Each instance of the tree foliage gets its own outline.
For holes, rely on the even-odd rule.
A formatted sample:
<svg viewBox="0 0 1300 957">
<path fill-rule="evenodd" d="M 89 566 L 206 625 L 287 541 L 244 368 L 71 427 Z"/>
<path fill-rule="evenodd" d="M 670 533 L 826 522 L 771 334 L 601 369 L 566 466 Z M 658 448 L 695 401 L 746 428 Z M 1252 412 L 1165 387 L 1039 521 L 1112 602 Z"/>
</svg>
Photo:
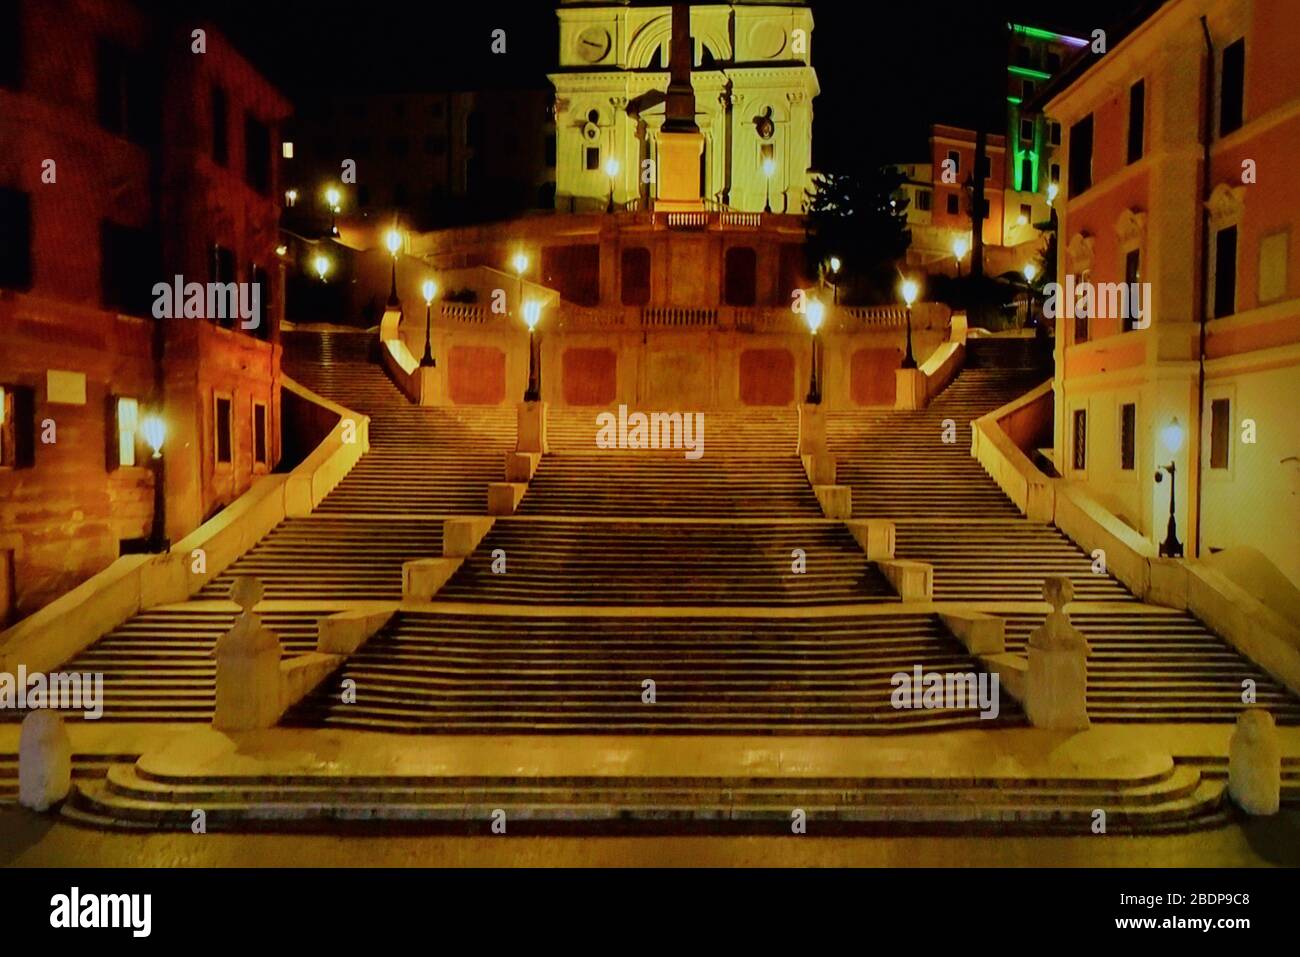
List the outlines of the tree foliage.
<svg viewBox="0 0 1300 957">
<path fill-rule="evenodd" d="M 828 173 L 816 175 L 808 195 L 808 262 L 810 275 L 817 275 L 832 255 L 842 260 L 840 285 L 859 292 L 856 298 L 875 299 L 892 296 L 897 263 L 911 243 L 907 225 L 907 200 L 899 190 L 905 175 L 894 167 L 879 167 L 860 173 Z"/>
</svg>

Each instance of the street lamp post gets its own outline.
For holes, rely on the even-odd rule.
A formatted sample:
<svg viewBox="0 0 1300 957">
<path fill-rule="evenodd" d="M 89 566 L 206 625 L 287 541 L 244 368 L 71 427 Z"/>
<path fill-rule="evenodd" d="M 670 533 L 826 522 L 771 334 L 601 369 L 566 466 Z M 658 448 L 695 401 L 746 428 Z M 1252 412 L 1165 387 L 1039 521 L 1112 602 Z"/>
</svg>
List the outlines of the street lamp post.
<svg viewBox="0 0 1300 957">
<path fill-rule="evenodd" d="M 811 362 L 809 391 L 806 397 L 806 403 L 810 405 L 819 405 L 821 401 L 821 392 L 818 331 L 824 320 L 825 311 L 822 303 L 813 299 L 806 305 L 805 318 L 811 333 Z"/>
<path fill-rule="evenodd" d="M 1179 558 L 1183 557 L 1183 544 L 1177 539 L 1176 520 L 1176 456 L 1183 440 L 1183 430 L 1176 417 L 1162 430 L 1162 440 L 1171 453 L 1171 459 L 1168 465 L 1158 467 L 1155 474 L 1155 482 L 1162 482 L 1164 472 L 1168 473 L 1170 481 L 1169 513 L 1166 538 L 1159 546 L 1158 553 L 1160 557 L 1168 557 Z"/>
<path fill-rule="evenodd" d="M 1023 268 L 1023 272 L 1026 282 L 1027 297 L 1026 310 L 1026 325 L 1030 322 L 1033 316 L 1035 296 L 1033 286 L 1033 282 L 1038 273 L 1038 267 L 1032 262 L 1028 262 Z"/>
<path fill-rule="evenodd" d="M 838 306 L 838 290 L 839 274 L 842 267 L 842 260 L 837 256 L 831 256 L 829 260 L 829 268 L 831 273 L 834 277 L 831 282 L 833 293 L 833 303 Z"/>
<path fill-rule="evenodd" d="M 402 237 L 398 229 L 391 229 L 386 233 L 385 242 L 392 258 L 392 265 L 390 294 L 388 302 L 389 307 L 395 307 L 399 305 L 396 280 L 396 269 L 398 256 L 402 243 Z"/>
<path fill-rule="evenodd" d="M 432 355 L 431 340 L 431 305 L 436 293 L 437 287 L 433 280 L 427 280 L 423 283 L 422 290 L 426 304 L 426 337 L 424 353 L 420 361 L 420 367 L 435 367 L 436 363 Z"/>
<path fill-rule="evenodd" d="M 615 179 L 618 174 L 620 168 L 618 159 L 612 156 L 607 159 L 605 166 L 605 171 L 609 179 L 609 195 L 606 212 L 610 214 L 614 213 L 614 199 Z"/>
<path fill-rule="evenodd" d="M 905 279 L 900 287 L 906 307 L 906 352 L 901 364 L 904 369 L 917 369 L 917 363 L 914 357 L 912 341 L 912 306 L 916 299 L 919 292 L 919 285 L 914 279 Z"/>
<path fill-rule="evenodd" d="M 141 423 L 141 431 L 152 452 L 150 463 L 154 485 L 154 504 L 148 546 L 150 553 L 164 553 L 171 547 L 165 531 L 165 480 L 164 463 L 161 452 L 166 434 L 165 419 L 156 411 L 144 417 Z"/>
<path fill-rule="evenodd" d="M 523 275 L 526 271 L 529 264 L 529 260 L 526 254 L 519 252 L 514 255 L 511 263 L 517 277 L 517 294 L 516 303 L 522 303 L 522 290 Z"/>
<path fill-rule="evenodd" d="M 330 268 L 330 260 L 324 254 L 315 256 L 313 264 L 322 283 L 326 282 L 326 275 Z"/>
<path fill-rule="evenodd" d="M 769 157 L 764 160 L 762 166 L 762 170 L 765 177 L 766 187 L 766 195 L 764 213 L 773 213 L 770 202 L 771 196 L 771 182 L 776 170 L 776 165 L 775 160 Z"/>
<path fill-rule="evenodd" d="M 541 303 L 537 301 L 529 301 L 523 305 L 523 317 L 529 331 L 529 366 L 528 385 L 523 397 L 523 402 L 535 402 L 540 401 L 540 358 L 538 352 L 538 343 L 535 330 L 540 320 L 541 310 Z"/>
<path fill-rule="evenodd" d="M 326 190 L 325 196 L 331 215 L 331 227 L 330 232 L 331 236 L 338 238 L 340 234 L 337 225 L 337 214 L 340 210 L 341 194 L 337 188 L 331 187 Z"/>
</svg>

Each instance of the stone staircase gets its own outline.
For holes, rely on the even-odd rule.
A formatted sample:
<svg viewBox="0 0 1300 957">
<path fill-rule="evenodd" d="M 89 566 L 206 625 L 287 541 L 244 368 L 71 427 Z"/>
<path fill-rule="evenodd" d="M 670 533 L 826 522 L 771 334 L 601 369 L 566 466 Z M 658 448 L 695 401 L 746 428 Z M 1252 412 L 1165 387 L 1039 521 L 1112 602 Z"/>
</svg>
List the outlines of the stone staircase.
<svg viewBox="0 0 1300 957">
<path fill-rule="evenodd" d="M 739 605 L 754 606 L 842 604 L 899 600 L 890 585 L 841 523 L 821 520 L 772 523 L 546 520 L 499 519 L 479 547 L 438 595 L 438 600 L 553 605 Z M 797 549 L 804 550 L 806 570 L 798 574 L 792 570 Z M 493 573 L 494 556 L 505 553 L 505 574 Z"/>
<path fill-rule="evenodd" d="M 603 410 L 551 410 L 548 426 L 550 453 L 544 457 L 518 512 L 525 515 L 724 518 L 784 516 L 820 517 L 821 511 L 797 454 L 798 424 L 796 411 L 763 409 L 704 412 L 704 453 L 698 460 L 686 460 L 683 451 L 599 449 L 595 446 L 596 415 Z"/>
<path fill-rule="evenodd" d="M 413 517 L 398 521 L 380 518 L 355 518 L 320 510 L 309 517 L 287 519 L 199 592 L 199 598 L 226 599 L 236 576 L 256 576 L 265 584 L 265 599 L 322 601 L 400 599 L 402 592 L 402 565 L 405 561 L 441 555 L 443 520 Z"/>
<path fill-rule="evenodd" d="M 1091 719 L 1101 723 L 1178 722 L 1231 723 L 1245 707 L 1242 701 L 1243 681 L 1254 681 L 1258 706 L 1269 709 L 1279 725 L 1300 725 L 1300 701 L 1189 614 L 1153 605 L 1099 612 L 1083 611 L 1071 614 L 1072 623 L 1081 630 L 1092 647 L 1088 663 L 1088 706 Z M 1024 654 L 1029 633 L 1044 621 L 1042 613 L 998 612 L 1006 621 L 1006 651 Z"/>
<path fill-rule="evenodd" d="M 81 787 L 65 809 L 65 816 L 87 825 L 132 830 L 189 830 L 194 807 L 204 808 L 208 831 L 327 831 L 382 824 L 385 832 L 489 834 L 494 813 L 504 811 L 510 834 L 718 834 L 789 835 L 795 809 L 805 812 L 808 835 L 1091 835 L 1096 807 L 1107 809 L 1107 835 L 1148 834 L 1219 826 L 1230 819 L 1221 781 L 1204 778 L 1195 766 L 1177 765 L 1145 776 L 1061 779 L 787 776 L 775 777 L 457 776 L 349 777 L 328 774 L 279 777 L 206 775 L 199 779 L 152 774 L 137 766 L 111 766 L 105 782 Z"/>
<path fill-rule="evenodd" d="M 972 672 L 975 663 L 935 616 L 893 613 L 823 617 L 769 618 L 693 615 L 670 617 L 643 612 L 623 615 L 545 616 L 402 613 L 285 717 L 284 725 L 423 733 L 678 734 L 853 734 L 1002 727 L 1024 723 L 1017 705 L 1003 697 L 999 718 L 980 719 L 977 709 L 897 710 L 891 706 L 891 675 L 920 665 L 927 671 Z M 344 679 L 355 681 L 356 703 L 344 704 L 338 692 Z M 643 703 L 643 681 L 655 681 L 656 703 Z"/>
<path fill-rule="evenodd" d="M 373 333 L 341 332 L 292 332 L 285 336 L 285 370 L 311 390 L 371 418 L 371 450 L 317 509 L 319 514 L 386 515 L 478 515 L 486 512 L 487 485 L 504 477 L 504 454 L 514 446 L 516 424 L 514 407 L 429 408 L 411 405 L 371 357 L 375 339 Z"/>
</svg>

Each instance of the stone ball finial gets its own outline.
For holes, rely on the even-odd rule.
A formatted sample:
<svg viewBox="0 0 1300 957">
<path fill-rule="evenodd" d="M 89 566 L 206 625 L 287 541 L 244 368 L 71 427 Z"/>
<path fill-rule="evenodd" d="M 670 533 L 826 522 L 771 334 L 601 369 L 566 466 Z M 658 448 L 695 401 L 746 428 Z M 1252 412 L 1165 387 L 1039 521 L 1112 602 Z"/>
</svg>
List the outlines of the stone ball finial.
<svg viewBox="0 0 1300 957">
<path fill-rule="evenodd" d="M 248 613 L 262 599 L 264 592 L 264 587 L 259 578 L 249 576 L 238 576 L 231 587 L 230 598 L 240 606 L 243 612 Z"/>
<path fill-rule="evenodd" d="M 1276 726 L 1275 720 L 1269 711 L 1259 708 L 1250 708 L 1241 712 L 1238 716 L 1236 724 L 1236 733 L 1240 734 L 1245 741 L 1259 740 L 1272 733 Z"/>
<path fill-rule="evenodd" d="M 1072 581 L 1068 578 L 1063 576 L 1053 576 L 1045 579 L 1043 585 L 1043 597 L 1052 607 L 1054 612 L 1061 613 L 1065 605 L 1073 600 L 1074 592 Z"/>
</svg>

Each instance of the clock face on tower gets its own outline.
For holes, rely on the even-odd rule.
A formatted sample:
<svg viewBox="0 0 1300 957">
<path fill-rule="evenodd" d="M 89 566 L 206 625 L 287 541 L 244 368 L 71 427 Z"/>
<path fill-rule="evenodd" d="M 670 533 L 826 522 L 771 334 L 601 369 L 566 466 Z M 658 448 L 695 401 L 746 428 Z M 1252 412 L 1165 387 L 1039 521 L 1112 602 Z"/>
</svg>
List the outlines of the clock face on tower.
<svg viewBox="0 0 1300 957">
<path fill-rule="evenodd" d="M 591 26 L 584 29 L 578 36 L 576 43 L 576 51 L 579 57 L 590 63 L 596 63 L 603 59 L 608 54 L 611 44 L 611 37 L 609 32 L 601 26 Z"/>
</svg>

